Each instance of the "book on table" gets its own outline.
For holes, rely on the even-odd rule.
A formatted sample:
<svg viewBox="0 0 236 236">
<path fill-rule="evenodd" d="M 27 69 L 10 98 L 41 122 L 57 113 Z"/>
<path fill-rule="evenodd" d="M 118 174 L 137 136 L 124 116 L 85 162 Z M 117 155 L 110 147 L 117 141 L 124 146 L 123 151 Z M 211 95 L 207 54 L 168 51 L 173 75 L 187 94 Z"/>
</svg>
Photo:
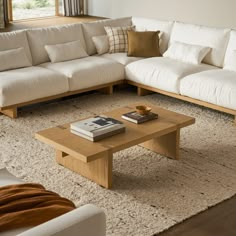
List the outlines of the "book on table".
<svg viewBox="0 0 236 236">
<path fill-rule="evenodd" d="M 125 127 L 122 128 L 117 130 L 111 131 L 107 133 L 93 137 L 89 136 L 84 134 L 71 129 L 71 133 L 72 133 L 81 137 L 89 140 L 95 142 L 111 136 L 121 133 L 125 132 Z"/>
<path fill-rule="evenodd" d="M 71 132 L 82 137 L 92 141 L 97 141 L 110 136 L 120 133 L 125 131 L 125 127 L 123 123 L 122 122 L 110 117 L 104 116 L 100 115 L 102 116 L 98 116 L 90 118 L 70 124 Z"/>
<path fill-rule="evenodd" d="M 139 124 L 149 121 L 153 120 L 158 118 L 158 114 L 151 112 L 147 113 L 149 114 L 142 115 L 136 112 L 137 111 L 131 111 L 133 112 L 129 112 L 122 115 L 122 118 L 129 121 L 134 123 Z"/>
</svg>

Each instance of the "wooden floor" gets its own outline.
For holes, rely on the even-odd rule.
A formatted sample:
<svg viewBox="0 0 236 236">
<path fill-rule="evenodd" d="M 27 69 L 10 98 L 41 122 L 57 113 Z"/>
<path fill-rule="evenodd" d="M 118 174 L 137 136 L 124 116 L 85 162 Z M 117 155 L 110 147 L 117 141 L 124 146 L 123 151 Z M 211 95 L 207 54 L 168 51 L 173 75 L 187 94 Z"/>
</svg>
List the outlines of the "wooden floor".
<svg viewBox="0 0 236 236">
<path fill-rule="evenodd" d="M 228 200 L 197 215 L 181 223 L 158 235 L 159 236 L 222 236 L 236 236 L 236 196 Z M 36 19 L 24 21 L 11 22 L 5 30 L 0 30 L 0 32 L 7 32 L 15 30 L 32 28 L 39 27 L 58 25 L 71 23 L 95 21 L 95 20 L 104 19 L 104 18 L 89 16 L 85 16 L 81 17 L 53 17 L 41 19 Z"/>
<path fill-rule="evenodd" d="M 16 30 L 33 28 L 50 26 L 67 24 L 72 23 L 84 22 L 88 22 L 98 20 L 105 19 L 105 18 L 90 16 L 71 17 L 55 16 L 56 17 L 40 18 L 36 19 L 26 20 L 17 21 L 9 23 L 5 30 L 4 29 L 0 30 L 0 32 L 7 32 Z"/>
<path fill-rule="evenodd" d="M 181 223 L 177 225 L 162 233 L 158 234 L 158 236 L 236 236 L 236 195 L 234 197 L 219 204 Z"/>
</svg>

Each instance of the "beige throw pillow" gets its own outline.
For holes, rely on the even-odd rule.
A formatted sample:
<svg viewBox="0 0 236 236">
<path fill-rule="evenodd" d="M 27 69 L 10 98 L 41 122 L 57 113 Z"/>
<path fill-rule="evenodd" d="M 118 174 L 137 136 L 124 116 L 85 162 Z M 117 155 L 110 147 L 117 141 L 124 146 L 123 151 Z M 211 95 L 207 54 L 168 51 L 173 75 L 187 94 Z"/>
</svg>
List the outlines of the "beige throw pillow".
<svg viewBox="0 0 236 236">
<path fill-rule="evenodd" d="M 205 56 L 210 52 L 211 48 L 199 45 L 185 44 L 187 43 L 177 42 L 176 41 L 172 43 L 168 49 L 163 55 L 164 57 L 180 61 L 187 63 L 194 64 L 196 65 L 201 63 Z"/>
<path fill-rule="evenodd" d="M 24 48 L 18 48 L 16 49 L 7 50 L 3 51 L 0 51 L 0 71 L 2 71 L 14 69 L 26 67 L 32 66 L 32 64 L 29 60 L 25 52 Z"/>
<path fill-rule="evenodd" d="M 49 45 L 45 45 L 45 48 L 52 63 L 60 62 L 77 59 L 87 57 L 88 55 L 84 49 L 80 41 L 72 41 L 74 42 L 70 42 L 61 44 Z"/>
<path fill-rule="evenodd" d="M 137 57 L 157 57 L 161 56 L 159 49 L 159 31 L 148 31 L 142 32 L 128 31 L 128 56 Z"/>
<path fill-rule="evenodd" d="M 96 48 L 98 55 L 102 55 L 103 54 L 108 53 L 109 49 L 109 42 L 108 37 L 107 35 L 103 35 L 101 36 L 96 36 L 92 37 L 93 42 Z"/>
<path fill-rule="evenodd" d="M 134 30 L 134 26 L 120 27 L 113 27 L 107 26 L 105 27 L 104 27 L 108 37 L 109 41 L 109 53 L 115 53 L 124 52 L 128 52 L 128 36 L 127 31 L 130 30 Z"/>
</svg>

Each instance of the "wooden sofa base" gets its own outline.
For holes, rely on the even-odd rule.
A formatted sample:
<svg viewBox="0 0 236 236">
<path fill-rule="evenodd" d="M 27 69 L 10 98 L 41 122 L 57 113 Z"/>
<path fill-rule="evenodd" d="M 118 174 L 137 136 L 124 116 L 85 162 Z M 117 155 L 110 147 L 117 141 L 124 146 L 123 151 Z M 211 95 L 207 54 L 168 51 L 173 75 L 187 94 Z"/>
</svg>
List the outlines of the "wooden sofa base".
<svg viewBox="0 0 236 236">
<path fill-rule="evenodd" d="M 234 123 L 236 126 L 236 110 L 229 109 L 206 102 L 195 99 L 181 95 L 169 92 L 164 91 L 159 89 L 153 88 L 153 87 L 141 84 L 131 81 L 127 80 L 126 83 L 137 87 L 137 94 L 140 96 L 144 96 L 154 92 L 158 93 L 172 97 L 185 101 L 193 103 L 199 105 L 216 110 L 233 115 L 234 117 Z"/>
<path fill-rule="evenodd" d="M 10 108 L 5 110 L 0 110 L 1 113 L 11 118 L 17 118 L 17 107 L 12 107 L 14 108 Z"/>
<path fill-rule="evenodd" d="M 119 80 L 121 81 L 118 81 L 101 85 L 92 87 L 85 89 L 68 92 L 61 94 L 56 95 L 43 98 L 34 100 L 27 102 L 17 104 L 5 107 L 0 107 L 0 113 L 1 113 L 11 118 L 17 118 L 17 108 L 32 104 L 43 102 L 51 100 L 69 96 L 95 90 L 97 90 L 102 93 L 106 94 L 110 94 L 109 95 L 113 93 L 113 86 L 115 85 L 119 85 L 124 83 L 124 80 Z"/>
</svg>

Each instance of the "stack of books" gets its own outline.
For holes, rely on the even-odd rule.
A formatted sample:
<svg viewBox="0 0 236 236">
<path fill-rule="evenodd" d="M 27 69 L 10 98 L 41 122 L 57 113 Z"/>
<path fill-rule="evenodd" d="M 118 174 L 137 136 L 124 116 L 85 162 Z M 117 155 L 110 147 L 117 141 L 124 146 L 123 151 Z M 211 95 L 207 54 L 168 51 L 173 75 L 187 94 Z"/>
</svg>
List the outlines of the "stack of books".
<svg viewBox="0 0 236 236">
<path fill-rule="evenodd" d="M 95 142 L 100 140 L 111 136 L 117 134 L 124 132 L 125 132 L 125 127 L 123 123 L 115 119 L 104 116 L 95 116 L 97 117 L 90 118 L 80 121 L 73 123 L 70 125 L 71 133 L 75 134 L 79 136 L 89 140 Z"/>
<path fill-rule="evenodd" d="M 151 112 L 147 113 L 149 114 L 142 115 L 135 111 L 131 111 L 133 112 L 129 112 L 122 115 L 122 118 L 129 121 L 134 123 L 139 124 L 152 120 L 156 119 L 158 118 L 158 114 Z"/>
</svg>

